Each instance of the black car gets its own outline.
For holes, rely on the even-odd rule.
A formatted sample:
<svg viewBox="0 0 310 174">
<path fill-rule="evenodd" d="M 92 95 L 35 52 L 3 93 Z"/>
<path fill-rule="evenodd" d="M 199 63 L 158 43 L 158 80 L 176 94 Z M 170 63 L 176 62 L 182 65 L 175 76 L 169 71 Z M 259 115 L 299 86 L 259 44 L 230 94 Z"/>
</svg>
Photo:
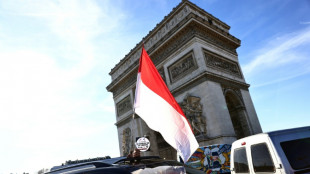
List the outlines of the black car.
<svg viewBox="0 0 310 174">
<path fill-rule="evenodd" d="M 106 158 L 108 159 L 87 162 L 83 162 L 75 164 L 69 164 L 60 166 L 56 166 L 51 169 L 48 174 L 104 174 L 148 174 L 157 173 L 174 174 L 179 173 L 186 174 L 184 173 L 193 174 L 203 174 L 204 172 L 193 168 L 177 161 L 172 160 L 168 160 L 162 159 L 156 156 L 145 156 L 147 157 L 126 158 L 128 157 Z"/>
</svg>

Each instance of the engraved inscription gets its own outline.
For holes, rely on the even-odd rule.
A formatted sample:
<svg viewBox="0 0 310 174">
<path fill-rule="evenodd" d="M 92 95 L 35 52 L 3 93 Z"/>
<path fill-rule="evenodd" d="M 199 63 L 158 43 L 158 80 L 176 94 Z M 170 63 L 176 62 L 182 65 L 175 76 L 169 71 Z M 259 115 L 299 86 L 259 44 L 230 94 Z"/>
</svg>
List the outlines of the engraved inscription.
<svg viewBox="0 0 310 174">
<path fill-rule="evenodd" d="M 173 82 L 196 69 L 197 69 L 196 63 L 194 58 L 193 56 L 193 52 L 191 52 L 185 56 L 168 68 L 169 70 L 170 77 L 172 82 Z"/>
<path fill-rule="evenodd" d="M 219 56 L 214 54 L 207 51 L 204 52 L 205 56 L 207 65 L 208 66 L 214 67 L 227 72 L 232 75 L 234 75 L 240 77 L 241 77 L 241 74 L 237 63 L 236 62 L 228 61 L 230 60 L 225 60 L 225 58 Z"/>
<path fill-rule="evenodd" d="M 121 115 L 132 109 L 132 106 L 129 94 L 127 97 L 126 97 L 121 101 L 117 104 L 117 113 L 119 117 Z"/>
</svg>

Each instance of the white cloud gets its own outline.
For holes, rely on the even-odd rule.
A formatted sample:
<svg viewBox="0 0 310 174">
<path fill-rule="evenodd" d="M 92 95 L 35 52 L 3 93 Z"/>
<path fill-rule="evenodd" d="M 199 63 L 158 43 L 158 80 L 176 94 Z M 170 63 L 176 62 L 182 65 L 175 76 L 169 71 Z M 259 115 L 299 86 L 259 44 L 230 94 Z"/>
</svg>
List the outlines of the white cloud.
<svg viewBox="0 0 310 174">
<path fill-rule="evenodd" d="M 9 149 L 1 149 L 1 154 L 10 153 L 11 156 L 19 157 L 19 150 L 31 151 L 34 158 L 42 152 L 50 156 L 53 154 L 58 154 L 65 149 L 74 149 L 79 144 L 81 145 L 86 143 L 81 141 L 91 135 L 98 135 L 108 128 L 112 129 L 108 124 L 113 125 L 113 121 L 105 120 L 101 119 L 97 120 L 89 119 L 89 114 L 93 112 L 101 114 L 103 119 L 105 113 L 99 105 L 87 98 L 76 97 L 73 100 L 70 95 L 76 95 L 74 89 L 78 85 L 84 85 L 79 83 L 67 72 L 59 69 L 53 61 L 53 58 L 43 54 L 29 51 L 19 51 L 12 53 L 0 53 L 0 86 L 0 97 L 0 121 L 1 139 L 7 141 L 5 134 L 14 135 L 14 140 Z M 18 166 L 27 171 L 35 170 L 51 164 L 49 160 L 41 160 L 40 162 L 32 161 L 32 166 Z M 52 161 L 58 159 L 63 156 L 56 155 L 48 159 Z M 25 161 L 29 161 L 28 157 L 23 157 Z M 13 165 L 14 161 L 6 160 Z M 42 161 L 46 162 L 44 165 Z"/>
<path fill-rule="evenodd" d="M 0 51 L 0 137 L 2 141 L 0 152 L 4 158 L 0 158 L 0 173 L 33 172 L 45 167 L 50 167 L 70 159 L 79 158 L 85 158 L 118 154 L 118 146 L 110 145 L 117 142 L 117 138 L 113 138 L 110 134 L 116 134 L 115 119 L 113 99 L 111 95 L 102 95 L 106 93 L 104 83 L 102 71 L 106 61 L 101 60 L 111 58 L 107 54 L 103 56 L 101 52 L 97 52 L 101 46 L 96 44 L 97 37 L 105 37 L 107 43 L 111 38 L 110 33 L 117 29 L 123 16 L 120 10 L 110 5 L 110 1 L 102 1 L 100 7 L 93 1 L 1 1 L 0 6 L 0 11 L 12 24 L 6 25 L 0 21 L 0 31 L 8 31 L 10 26 L 22 26 L 9 19 L 16 16 L 20 20 L 25 19 L 30 20 L 32 26 L 45 26 L 44 31 L 39 28 L 35 28 L 27 33 L 5 34 L 0 34 Z M 32 38 L 35 32 L 40 33 L 40 38 L 46 42 L 38 48 L 34 44 L 37 38 Z M 19 44 L 22 42 L 27 43 L 24 39 L 31 41 L 26 44 Z M 63 62 L 70 62 L 64 67 Z M 107 144 L 105 140 L 113 142 Z M 99 93 L 102 98 L 98 98 Z"/>
<path fill-rule="evenodd" d="M 300 22 L 300 24 L 305 24 L 306 25 L 310 24 L 310 22 Z"/>
<path fill-rule="evenodd" d="M 310 73 L 310 68 L 306 69 L 304 71 L 295 73 L 287 76 L 283 76 L 279 78 L 265 82 L 257 84 L 255 84 L 251 87 L 254 87 L 252 88 L 265 86 L 269 85 L 282 82 L 285 81 L 296 78 L 297 77 L 305 75 L 309 73 Z"/>
<path fill-rule="evenodd" d="M 301 50 L 295 51 L 300 47 L 307 46 L 310 42 L 310 28 L 307 28 L 297 33 L 288 34 L 279 38 L 273 39 L 268 43 L 266 45 L 258 54 L 252 61 L 247 64 L 242 66 L 244 73 L 250 75 L 254 73 L 261 72 L 269 68 L 274 68 L 286 64 L 294 62 L 299 62 L 302 60 L 308 59 L 300 52 L 304 52 L 307 50 Z"/>
<path fill-rule="evenodd" d="M 44 167 L 51 167 L 69 159 L 94 157 L 106 155 L 115 155 L 118 151 L 118 147 L 110 148 L 105 148 L 105 137 L 110 137 L 108 141 L 112 141 L 110 134 L 116 132 L 114 108 L 112 96 L 108 98 L 96 101 L 91 97 L 83 97 L 79 96 L 79 90 L 75 90 L 86 84 L 78 82 L 78 77 L 72 77 L 70 72 L 59 69 L 51 57 L 36 52 L 26 51 L 20 51 L 12 53 L 0 53 L 0 72 L 0 137 L 9 148 L 1 148 L 0 153 L 5 156 L 11 156 L 11 158 L 20 158 L 21 162 L 18 167 L 10 166 L 15 164 L 14 159 L 6 159 L 0 160 L 1 163 L 7 163 L 6 168 L 11 167 L 9 172 L 27 172 L 37 170 Z M 98 149 L 97 153 L 88 153 L 89 149 L 80 149 L 84 146 Z M 22 156 L 21 152 L 31 152 L 32 155 Z M 0 169 L 0 173 L 5 169 Z M 14 139 L 9 141 L 10 137 Z"/>
<path fill-rule="evenodd" d="M 120 24 L 120 22 L 124 17 L 121 11 L 111 5 L 110 1 L 102 1 L 99 7 L 96 1 L 77 1 L 73 0 L 63 1 L 37 1 L 39 0 L 17 1 L 7 1 L 1 2 L 5 12 L 9 15 L 25 17 L 29 17 L 46 25 L 56 38 L 60 39 L 58 45 L 61 45 L 60 51 L 62 52 L 62 57 L 69 60 L 80 61 L 71 71 L 71 73 L 79 76 L 88 73 L 92 66 L 96 63 L 94 59 L 96 57 L 95 50 L 99 46 L 94 43 L 96 37 L 108 34 L 116 29 Z"/>
</svg>

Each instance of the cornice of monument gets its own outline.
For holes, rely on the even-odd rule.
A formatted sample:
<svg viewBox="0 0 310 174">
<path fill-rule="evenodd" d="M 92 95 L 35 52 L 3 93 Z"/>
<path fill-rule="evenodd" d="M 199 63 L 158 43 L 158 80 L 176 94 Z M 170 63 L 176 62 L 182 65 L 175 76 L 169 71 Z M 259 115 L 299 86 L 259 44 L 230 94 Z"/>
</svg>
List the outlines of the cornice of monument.
<svg viewBox="0 0 310 174">
<path fill-rule="evenodd" d="M 205 23 L 209 23 L 209 28 L 211 28 L 214 32 L 218 33 L 227 39 L 231 40 L 235 45 L 240 46 L 240 40 L 229 34 L 230 27 L 226 24 L 210 14 L 196 5 L 187 0 L 184 0 L 178 5 L 166 16 L 164 18 L 161 22 L 157 24 L 155 28 L 148 33 L 147 36 L 142 39 L 117 65 L 113 68 L 109 74 L 112 76 L 112 80 L 118 81 L 118 77 L 129 67 L 135 66 L 135 62 L 139 59 L 141 52 L 142 41 L 144 41 L 145 49 L 148 51 L 156 45 L 154 44 L 161 45 L 157 43 L 163 43 L 166 41 L 163 38 L 168 36 L 172 34 L 171 31 L 172 29 L 180 27 L 179 23 L 183 21 L 184 19 L 189 20 L 192 18 L 200 19 L 200 21 Z"/>
<path fill-rule="evenodd" d="M 129 120 L 130 122 L 133 118 L 132 117 L 133 112 L 130 113 L 130 114 L 126 116 L 121 119 L 117 120 L 115 124 L 114 122 L 114 125 L 119 126 L 123 125 L 124 124 L 128 123 Z M 135 113 L 135 118 L 133 119 L 139 119 L 140 117 L 136 114 Z"/>
</svg>

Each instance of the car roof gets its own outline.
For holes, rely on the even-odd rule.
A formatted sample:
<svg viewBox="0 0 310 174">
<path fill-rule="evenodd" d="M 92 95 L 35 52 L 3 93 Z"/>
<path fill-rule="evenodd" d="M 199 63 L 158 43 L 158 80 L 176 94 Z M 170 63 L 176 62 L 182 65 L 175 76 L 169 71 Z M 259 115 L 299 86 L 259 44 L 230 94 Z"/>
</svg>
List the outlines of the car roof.
<svg viewBox="0 0 310 174">
<path fill-rule="evenodd" d="M 125 157 L 116 157 L 114 158 L 102 160 L 102 162 L 109 164 L 114 164 L 125 159 L 128 159 Z"/>
<path fill-rule="evenodd" d="M 141 157 L 131 158 L 122 157 L 118 157 L 114 158 L 95 161 L 85 162 L 60 166 L 56 166 L 52 168 L 50 172 L 45 174 L 66 174 L 64 173 L 88 174 L 92 173 L 93 174 L 105 173 L 109 174 L 122 173 L 120 174 L 130 173 L 134 171 L 143 170 L 152 170 L 165 171 L 167 167 L 169 168 L 173 167 L 173 170 L 187 170 L 185 171 L 191 174 L 195 173 L 204 173 L 204 172 L 174 160 L 166 160 L 161 158 L 157 156 L 145 156 Z M 181 166 L 183 168 L 177 168 Z"/>
<path fill-rule="evenodd" d="M 65 165 L 57 166 L 52 167 L 49 173 L 61 172 L 61 171 L 79 168 L 81 168 L 93 165 L 95 167 L 93 168 L 108 167 L 113 166 L 113 164 L 118 164 L 116 163 L 124 162 L 124 163 L 128 161 L 138 160 L 155 159 L 161 159 L 160 157 L 156 156 L 147 156 L 143 157 L 133 158 L 122 157 L 118 157 L 107 159 L 94 161 L 86 162 L 82 162 L 74 164 L 69 164 Z"/>
<path fill-rule="evenodd" d="M 288 129 L 274 131 L 268 132 L 269 136 L 273 136 L 283 134 L 296 132 L 307 131 L 307 130 L 310 131 L 310 126 L 306 126 L 304 127 L 300 127 Z"/>
<path fill-rule="evenodd" d="M 77 164 L 73 164 L 60 166 L 56 166 L 51 169 L 49 173 L 60 172 L 66 170 L 75 169 L 80 168 L 78 169 L 83 169 L 83 167 L 88 168 L 90 167 L 88 166 L 93 166 L 95 168 L 104 167 L 108 167 L 112 166 L 112 164 L 104 163 L 102 159 L 101 161 L 94 161 L 81 163 Z"/>
<path fill-rule="evenodd" d="M 302 132 L 309 131 L 309 135 L 310 133 L 310 126 L 305 126 L 307 127 L 300 127 L 288 129 L 278 130 L 262 133 L 257 134 L 242 138 L 235 141 L 231 144 L 235 145 L 240 146 L 239 144 L 242 142 L 246 141 L 250 141 L 255 140 L 255 141 L 259 138 L 266 137 L 270 137 L 272 139 L 277 136 L 278 137 L 286 134 Z"/>
</svg>

